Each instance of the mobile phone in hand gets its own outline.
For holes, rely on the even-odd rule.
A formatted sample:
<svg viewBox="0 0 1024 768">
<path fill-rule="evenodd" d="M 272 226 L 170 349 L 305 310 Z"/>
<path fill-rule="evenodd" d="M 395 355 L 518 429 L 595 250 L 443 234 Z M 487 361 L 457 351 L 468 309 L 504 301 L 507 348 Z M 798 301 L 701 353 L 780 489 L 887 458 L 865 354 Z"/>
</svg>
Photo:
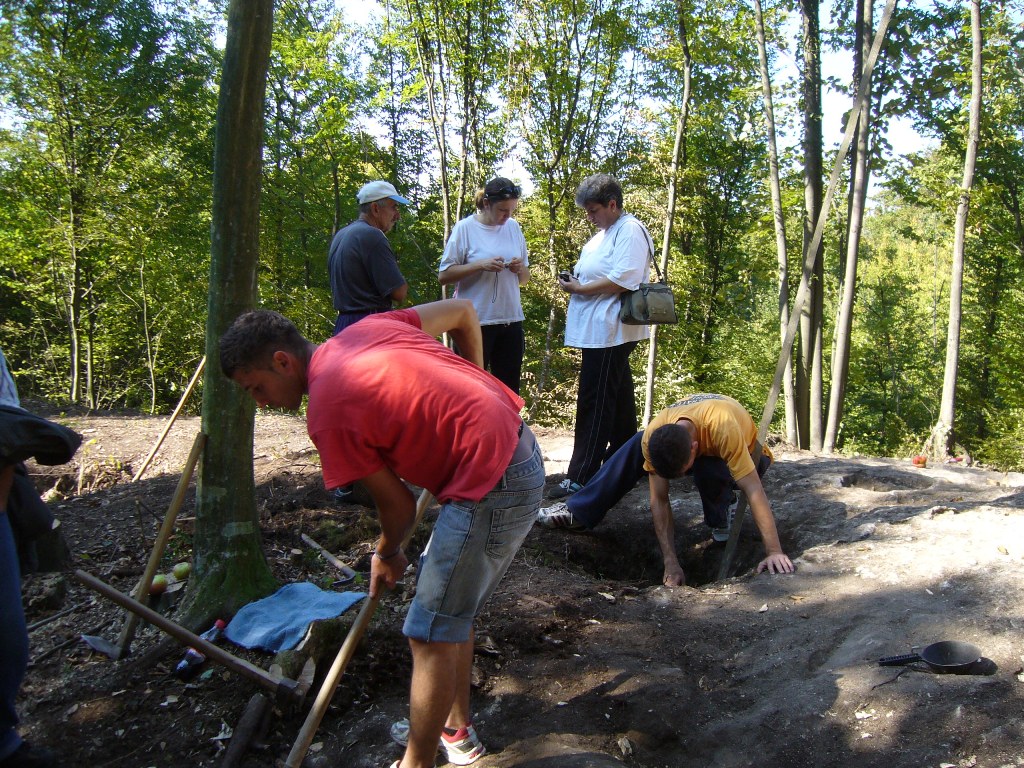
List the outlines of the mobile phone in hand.
<svg viewBox="0 0 1024 768">
<path fill-rule="evenodd" d="M 571 275 L 569 271 L 561 270 L 558 275 L 559 280 L 563 281 L 567 281 L 571 279 Z"/>
</svg>

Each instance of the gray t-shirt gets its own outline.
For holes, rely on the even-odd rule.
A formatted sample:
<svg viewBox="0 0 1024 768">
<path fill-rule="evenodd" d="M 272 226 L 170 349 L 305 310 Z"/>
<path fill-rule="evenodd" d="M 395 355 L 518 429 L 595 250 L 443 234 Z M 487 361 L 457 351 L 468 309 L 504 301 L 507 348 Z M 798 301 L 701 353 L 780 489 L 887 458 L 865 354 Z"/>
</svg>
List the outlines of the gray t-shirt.
<svg viewBox="0 0 1024 768">
<path fill-rule="evenodd" d="M 340 313 L 386 311 L 392 308 L 391 293 L 406 283 L 399 269 L 396 258 L 384 233 L 361 219 L 353 222 L 336 233 L 329 248 L 328 267 L 334 308 Z"/>
</svg>

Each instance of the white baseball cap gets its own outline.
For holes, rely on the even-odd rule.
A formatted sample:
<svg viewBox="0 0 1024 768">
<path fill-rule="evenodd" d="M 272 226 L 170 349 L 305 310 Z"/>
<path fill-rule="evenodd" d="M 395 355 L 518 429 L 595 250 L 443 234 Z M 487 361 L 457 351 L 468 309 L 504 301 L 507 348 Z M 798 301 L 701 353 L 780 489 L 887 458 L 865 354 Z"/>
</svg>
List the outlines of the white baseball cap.
<svg viewBox="0 0 1024 768">
<path fill-rule="evenodd" d="M 410 201 L 406 198 L 399 195 L 395 187 L 388 182 L 381 180 L 366 183 L 357 193 L 357 199 L 360 205 L 365 204 L 388 198 L 404 205 L 409 205 Z"/>
</svg>

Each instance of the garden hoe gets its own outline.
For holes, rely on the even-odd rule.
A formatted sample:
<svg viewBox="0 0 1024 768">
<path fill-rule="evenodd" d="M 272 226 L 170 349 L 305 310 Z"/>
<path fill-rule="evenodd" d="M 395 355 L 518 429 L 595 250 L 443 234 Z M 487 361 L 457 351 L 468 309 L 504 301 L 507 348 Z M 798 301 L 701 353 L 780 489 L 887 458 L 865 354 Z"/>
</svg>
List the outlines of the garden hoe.
<svg viewBox="0 0 1024 768">
<path fill-rule="evenodd" d="M 149 622 L 187 646 L 195 649 L 211 660 L 271 691 L 282 705 L 303 700 L 306 691 L 299 682 L 268 672 L 208 641 L 172 621 L 161 614 L 121 593 L 85 571 L 76 570 L 74 575 L 80 582 Z"/>
</svg>

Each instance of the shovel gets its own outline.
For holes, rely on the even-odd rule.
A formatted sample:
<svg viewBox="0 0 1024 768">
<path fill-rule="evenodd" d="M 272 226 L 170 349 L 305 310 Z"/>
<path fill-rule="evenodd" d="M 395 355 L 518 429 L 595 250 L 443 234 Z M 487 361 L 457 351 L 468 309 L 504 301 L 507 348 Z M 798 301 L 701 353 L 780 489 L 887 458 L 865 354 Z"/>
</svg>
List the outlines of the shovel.
<svg viewBox="0 0 1024 768">
<path fill-rule="evenodd" d="M 203 432 L 199 432 L 195 439 L 174 495 L 156 539 L 148 563 L 135 591 L 134 598 L 136 602 L 143 603 L 158 567 L 168 540 L 174 528 L 175 523 L 207 436 Z M 113 643 L 100 636 L 83 634 L 82 639 L 90 648 L 114 660 L 118 660 L 128 655 L 138 622 L 138 616 L 129 610 L 117 643 Z"/>
</svg>

